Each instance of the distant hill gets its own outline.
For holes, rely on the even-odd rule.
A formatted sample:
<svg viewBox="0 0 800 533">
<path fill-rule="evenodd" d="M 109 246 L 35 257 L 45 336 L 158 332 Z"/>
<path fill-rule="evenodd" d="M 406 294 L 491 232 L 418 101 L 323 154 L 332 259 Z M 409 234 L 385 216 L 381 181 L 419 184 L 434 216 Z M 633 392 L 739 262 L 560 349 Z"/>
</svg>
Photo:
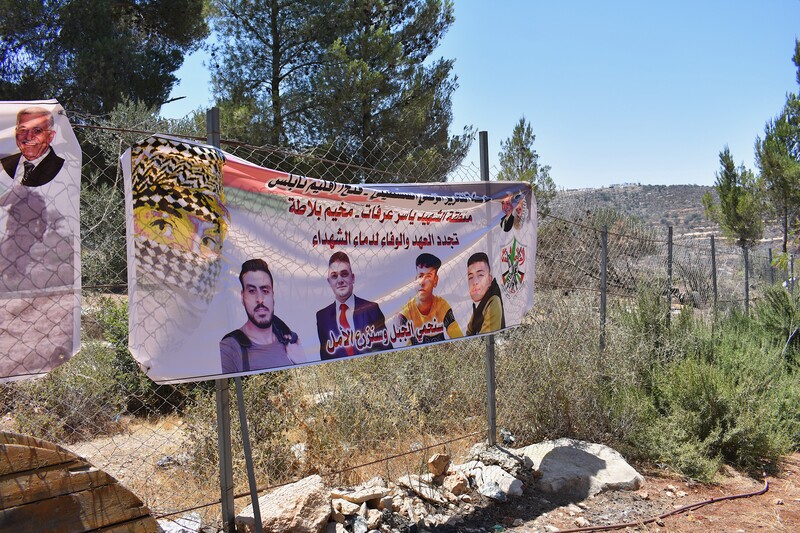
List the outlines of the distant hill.
<svg viewBox="0 0 800 533">
<path fill-rule="evenodd" d="M 702 196 L 709 191 L 716 198 L 716 189 L 712 186 L 690 185 L 656 185 L 622 184 L 608 187 L 566 190 L 560 190 L 552 204 L 552 214 L 567 213 L 579 206 L 594 209 L 608 208 L 633 217 L 647 225 L 655 227 L 673 226 L 673 233 L 676 237 L 710 235 L 723 236 L 720 227 L 706 219 L 702 204 Z M 759 248 L 780 247 L 781 229 L 773 222 L 765 230 L 765 238 Z"/>
<path fill-rule="evenodd" d="M 553 205 L 555 213 L 560 209 L 569 209 L 571 205 L 584 203 L 594 209 L 608 208 L 636 218 L 647 225 L 658 226 L 673 226 L 674 235 L 698 233 L 719 233 L 719 227 L 705 218 L 702 205 L 702 197 L 707 192 L 715 193 L 714 187 L 695 185 L 650 185 L 626 184 L 594 189 L 563 190 L 559 192 Z"/>
</svg>

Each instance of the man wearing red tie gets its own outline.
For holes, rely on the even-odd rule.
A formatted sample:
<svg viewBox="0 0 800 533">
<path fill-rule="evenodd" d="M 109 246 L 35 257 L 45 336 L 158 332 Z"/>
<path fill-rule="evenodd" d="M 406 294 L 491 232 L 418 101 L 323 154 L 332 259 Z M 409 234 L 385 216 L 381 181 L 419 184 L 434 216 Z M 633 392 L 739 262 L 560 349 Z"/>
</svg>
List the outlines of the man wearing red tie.
<svg viewBox="0 0 800 533">
<path fill-rule="evenodd" d="M 334 294 L 334 302 L 316 313 L 317 330 L 320 343 L 320 355 L 322 360 L 327 360 L 383 350 L 391 347 L 385 328 L 385 317 L 377 303 L 360 298 L 353 294 L 355 278 L 349 258 L 344 252 L 336 252 L 330 258 L 327 276 L 327 280 Z"/>
<path fill-rule="evenodd" d="M 55 136 L 54 125 L 54 120 L 51 112 L 43 107 L 34 106 L 22 109 L 18 112 L 15 133 L 16 143 L 20 152 L 0 159 L 3 169 L 14 182 L 30 187 L 36 187 L 44 185 L 53 180 L 63 166 L 64 159 L 55 154 L 50 145 Z"/>
</svg>

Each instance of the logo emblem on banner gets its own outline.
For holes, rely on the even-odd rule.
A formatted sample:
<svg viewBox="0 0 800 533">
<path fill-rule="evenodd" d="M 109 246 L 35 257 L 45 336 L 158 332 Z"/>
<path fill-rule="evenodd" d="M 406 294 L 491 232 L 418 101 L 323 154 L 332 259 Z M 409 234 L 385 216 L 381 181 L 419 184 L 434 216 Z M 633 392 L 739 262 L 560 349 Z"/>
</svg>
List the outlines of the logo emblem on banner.
<svg viewBox="0 0 800 533">
<path fill-rule="evenodd" d="M 502 284 L 507 294 L 513 295 L 523 288 L 526 274 L 523 268 L 526 261 L 526 247 L 521 245 L 515 237 L 512 242 L 502 248 L 501 255 L 501 263 L 503 264 L 502 275 Z"/>
</svg>

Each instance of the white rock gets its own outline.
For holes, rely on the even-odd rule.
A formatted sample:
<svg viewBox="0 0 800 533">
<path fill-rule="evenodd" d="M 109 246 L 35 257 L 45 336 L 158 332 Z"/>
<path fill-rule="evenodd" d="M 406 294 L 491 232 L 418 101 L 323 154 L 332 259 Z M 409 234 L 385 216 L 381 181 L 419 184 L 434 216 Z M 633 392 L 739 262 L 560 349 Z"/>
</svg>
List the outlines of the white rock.
<svg viewBox="0 0 800 533">
<path fill-rule="evenodd" d="M 397 480 L 397 484 L 413 491 L 424 499 L 439 504 L 446 504 L 448 500 L 442 491 L 420 479 L 419 476 L 411 475 L 406 475 L 402 476 Z"/>
<path fill-rule="evenodd" d="M 450 463 L 450 456 L 446 454 L 436 453 L 428 460 L 427 466 L 429 471 L 432 475 L 437 477 L 447 472 L 447 469 Z"/>
<path fill-rule="evenodd" d="M 272 532 L 313 533 L 321 533 L 326 527 L 331 511 L 329 492 L 324 486 L 322 479 L 319 475 L 314 475 L 277 489 L 260 497 L 258 501 L 264 530 Z M 236 518 L 237 530 L 249 533 L 256 532 L 252 504 L 243 510 Z"/>
<path fill-rule="evenodd" d="M 202 526 L 202 519 L 199 513 L 194 512 L 174 520 L 162 519 L 157 522 L 163 533 L 198 533 Z"/>
<path fill-rule="evenodd" d="M 486 465 L 482 462 L 476 461 L 472 461 L 454 468 L 468 476 L 474 479 L 480 492 L 482 486 L 488 483 L 494 483 L 508 496 L 522 496 L 523 486 L 521 481 L 510 474 L 497 465 Z M 484 489 L 491 493 L 491 489 Z"/>
<path fill-rule="evenodd" d="M 338 498 L 333 498 L 331 501 L 332 510 L 346 516 L 350 516 L 354 515 L 358 513 L 361 505 L 356 504 L 344 499 Z"/>
<path fill-rule="evenodd" d="M 381 524 L 382 513 L 375 509 L 368 509 L 366 519 L 367 523 L 370 530 L 378 529 Z"/>
<path fill-rule="evenodd" d="M 541 476 L 537 481 L 537 487 L 542 491 L 554 493 L 566 493 L 586 497 L 608 490 L 638 490 L 644 482 L 643 477 L 630 466 L 619 453 L 607 446 L 569 439 L 559 439 L 554 441 L 546 441 L 516 450 L 517 453 L 530 458 L 534 469 L 541 471 Z"/>
<path fill-rule="evenodd" d="M 368 487 L 363 487 L 356 490 L 338 488 L 331 490 L 331 497 L 336 498 L 343 499 L 356 504 L 361 504 L 367 501 L 380 498 L 381 498 L 391 493 L 388 488 L 381 486 L 372 486 Z"/>
</svg>

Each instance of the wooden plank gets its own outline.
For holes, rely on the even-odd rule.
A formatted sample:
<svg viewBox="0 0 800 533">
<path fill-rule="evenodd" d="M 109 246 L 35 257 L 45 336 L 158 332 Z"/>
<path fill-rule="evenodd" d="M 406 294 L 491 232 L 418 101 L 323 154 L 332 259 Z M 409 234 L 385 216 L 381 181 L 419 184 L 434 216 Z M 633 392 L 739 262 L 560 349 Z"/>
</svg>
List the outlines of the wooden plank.
<svg viewBox="0 0 800 533">
<path fill-rule="evenodd" d="M 23 473 L 13 474 L 0 478 L 0 509 L 5 509 L 45 499 L 116 483 L 114 478 L 102 471 L 96 469 L 71 471 L 67 468 L 57 467 L 53 469 L 31 471 Z M 74 462 L 75 466 L 80 466 L 79 462 Z"/>
<path fill-rule="evenodd" d="M 149 511 L 136 496 L 120 485 L 114 484 L 18 506 L 0 511 L 0 531 L 14 531 L 14 533 L 35 533 L 46 531 L 53 533 L 73 533 L 89 531 L 103 527 L 120 524 L 150 515 Z"/>
<path fill-rule="evenodd" d="M 47 449 L 67 453 L 72 453 L 64 448 L 53 443 L 27 435 L 18 434 L 12 432 L 0 431 L 0 444 L 10 444 L 30 446 L 31 447 Z"/>
<path fill-rule="evenodd" d="M 18 472 L 22 472 L 39 468 L 61 464 L 69 462 L 77 458 L 74 454 L 64 451 L 30 447 L 25 445 L 7 444 L 0 444 L 0 476 Z"/>
<path fill-rule="evenodd" d="M 97 530 L 97 533 L 152 533 L 160 531 L 157 521 L 151 516 L 143 517 L 125 523 L 101 528 Z"/>
</svg>

